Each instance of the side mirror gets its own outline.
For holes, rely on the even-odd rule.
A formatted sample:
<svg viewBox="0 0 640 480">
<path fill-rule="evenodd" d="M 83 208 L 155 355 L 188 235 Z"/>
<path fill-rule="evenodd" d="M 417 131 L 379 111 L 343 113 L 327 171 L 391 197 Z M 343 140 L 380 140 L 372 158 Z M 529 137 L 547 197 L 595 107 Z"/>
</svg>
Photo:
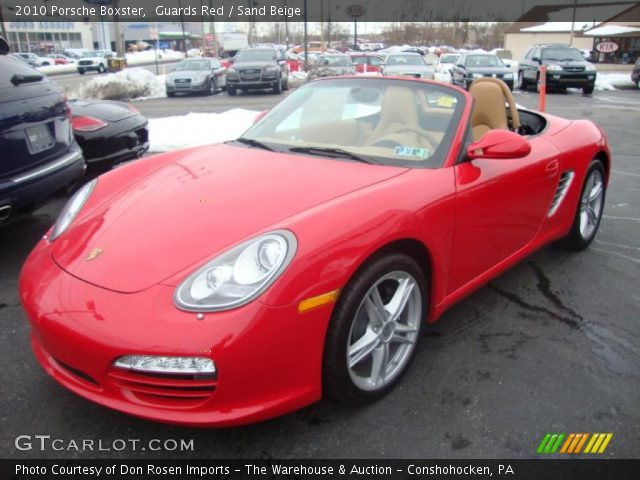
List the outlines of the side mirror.
<svg viewBox="0 0 640 480">
<path fill-rule="evenodd" d="M 466 67 L 462 64 L 457 64 L 456 67 L 463 68 L 464 68 Z"/>
<path fill-rule="evenodd" d="M 518 134 L 507 130 L 490 130 L 481 137 L 478 141 L 471 144 L 467 150 L 467 156 L 471 159 L 481 158 L 492 159 L 512 159 L 525 157 L 531 152 L 531 145 L 525 138 Z"/>
<path fill-rule="evenodd" d="M 540 58 L 535 56 L 533 58 L 532 56 L 532 61 L 539 63 L 541 62 Z"/>
<path fill-rule="evenodd" d="M 259 122 L 269 111 L 270 110 L 263 110 L 256 116 L 253 123 L 255 124 Z"/>
<path fill-rule="evenodd" d="M 233 65 L 235 63 L 235 59 L 233 58 L 228 58 L 227 61 L 230 65 Z"/>
</svg>

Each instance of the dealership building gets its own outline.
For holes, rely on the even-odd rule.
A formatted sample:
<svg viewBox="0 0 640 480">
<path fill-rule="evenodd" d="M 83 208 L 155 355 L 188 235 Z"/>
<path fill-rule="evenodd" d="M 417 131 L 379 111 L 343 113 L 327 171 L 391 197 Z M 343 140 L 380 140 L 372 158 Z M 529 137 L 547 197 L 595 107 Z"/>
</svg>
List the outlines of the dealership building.
<svg viewBox="0 0 640 480">
<path fill-rule="evenodd" d="M 510 50 L 514 59 L 521 59 L 530 45 L 546 43 L 570 44 L 579 49 L 591 52 L 591 60 L 596 62 L 624 64 L 633 63 L 640 55 L 640 21 L 640 2 L 621 2 L 617 3 L 606 3 L 578 4 L 575 18 L 584 19 L 591 18 L 596 19 L 591 21 L 577 20 L 573 23 L 574 4 L 536 6 L 527 12 L 506 30 L 504 44 L 506 50 Z M 531 20 L 545 18 L 545 22 Z"/>
<path fill-rule="evenodd" d="M 92 27 L 89 22 L 55 22 L 43 21 L 41 22 L 4 22 L 4 29 L 12 51 L 17 52 L 32 52 L 39 55 L 43 55 L 53 52 L 59 52 L 69 48 L 78 49 L 82 48 L 91 49 L 93 45 L 93 36 Z"/>
</svg>

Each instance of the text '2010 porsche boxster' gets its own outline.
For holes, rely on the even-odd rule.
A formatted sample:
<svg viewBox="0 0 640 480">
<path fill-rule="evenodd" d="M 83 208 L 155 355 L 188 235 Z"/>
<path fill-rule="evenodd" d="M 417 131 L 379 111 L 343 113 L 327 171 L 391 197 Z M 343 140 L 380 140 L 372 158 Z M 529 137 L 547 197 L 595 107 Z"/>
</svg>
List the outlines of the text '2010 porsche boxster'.
<svg viewBox="0 0 640 480">
<path fill-rule="evenodd" d="M 345 77 L 313 81 L 285 98 L 235 141 L 144 158 L 101 176 L 78 191 L 28 258 L 20 279 L 21 300 L 31 322 L 33 351 L 46 371 L 66 388 L 97 403 L 144 418 L 189 425 L 236 425 L 274 417 L 319 400 L 324 394 L 351 403 L 371 402 L 392 390 L 410 365 L 424 322 L 433 322 L 450 306 L 543 245 L 561 239 L 576 250 L 587 247 L 598 231 L 610 169 L 610 153 L 604 133 L 591 121 L 572 121 L 517 108 L 506 84 L 490 77 L 475 81 L 468 92 L 453 86 L 409 78 Z"/>
</svg>

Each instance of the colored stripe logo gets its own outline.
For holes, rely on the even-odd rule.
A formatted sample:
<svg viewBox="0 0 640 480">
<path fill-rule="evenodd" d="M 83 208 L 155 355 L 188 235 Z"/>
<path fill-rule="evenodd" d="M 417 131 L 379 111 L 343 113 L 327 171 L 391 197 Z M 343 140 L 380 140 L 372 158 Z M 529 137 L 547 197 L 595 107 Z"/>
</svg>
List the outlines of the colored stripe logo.
<svg viewBox="0 0 640 480">
<path fill-rule="evenodd" d="M 557 453 L 564 454 L 577 454 L 581 453 L 590 454 L 603 454 L 613 436 L 613 433 L 547 433 L 543 438 L 537 449 L 537 454 L 553 454 Z"/>
</svg>

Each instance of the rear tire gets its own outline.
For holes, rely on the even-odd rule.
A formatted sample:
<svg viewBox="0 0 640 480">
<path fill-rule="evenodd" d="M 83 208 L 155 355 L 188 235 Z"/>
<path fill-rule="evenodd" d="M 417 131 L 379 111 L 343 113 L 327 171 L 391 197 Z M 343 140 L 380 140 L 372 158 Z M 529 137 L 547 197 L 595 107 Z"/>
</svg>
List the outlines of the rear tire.
<svg viewBox="0 0 640 480">
<path fill-rule="evenodd" d="M 601 220 L 604 206 L 606 190 L 605 179 L 605 170 L 602 161 L 598 159 L 594 159 L 587 170 L 584 183 L 582 187 L 579 201 L 570 232 L 564 239 L 565 246 L 574 250 L 583 250 L 588 247 L 595 237 Z"/>
<path fill-rule="evenodd" d="M 227 86 L 227 94 L 230 96 L 235 96 L 237 92 L 236 89 L 236 87 L 231 86 Z"/>
<path fill-rule="evenodd" d="M 413 258 L 401 253 L 381 253 L 369 259 L 344 288 L 336 305 L 328 328 L 323 355 L 323 390 L 326 395 L 345 403 L 362 404 L 377 400 L 392 390 L 398 383 L 406 371 L 414 355 L 428 304 L 428 294 L 427 283 L 419 266 Z"/>
</svg>

